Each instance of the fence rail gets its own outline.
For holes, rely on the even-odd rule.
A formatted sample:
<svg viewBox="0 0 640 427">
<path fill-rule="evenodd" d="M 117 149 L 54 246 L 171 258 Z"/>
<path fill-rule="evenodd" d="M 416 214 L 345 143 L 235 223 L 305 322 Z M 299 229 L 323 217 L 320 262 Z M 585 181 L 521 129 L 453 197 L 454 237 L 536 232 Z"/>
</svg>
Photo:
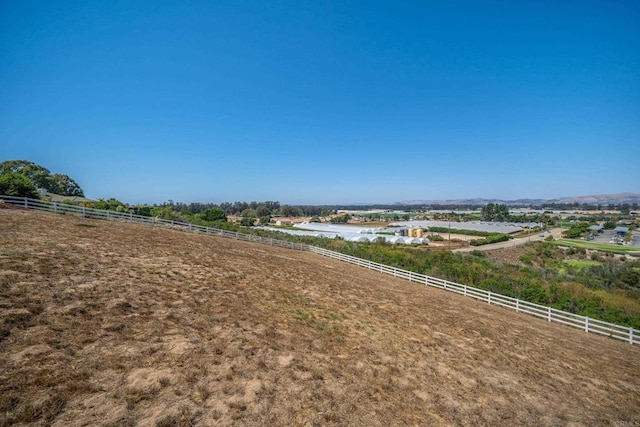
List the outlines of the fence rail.
<svg viewBox="0 0 640 427">
<path fill-rule="evenodd" d="M 442 289 L 492 304 L 553 322 L 580 329 L 586 332 L 598 334 L 625 341 L 631 344 L 640 344 L 640 331 L 630 327 L 610 323 L 541 305 L 525 301 L 476 288 L 388 266 L 317 247 L 309 246 L 310 251 L 321 255 L 364 267 L 372 270 L 406 279 L 413 282 Z"/>
<path fill-rule="evenodd" d="M 640 345 L 640 331 L 633 328 L 602 321 L 587 317 L 468 286 L 374 262 L 313 246 L 214 228 L 194 224 L 118 212 L 90 208 L 57 202 L 51 202 L 33 199 L 0 195 L 0 200 L 10 204 L 21 206 L 27 209 L 34 209 L 63 214 L 69 213 L 89 218 L 126 222 L 173 229 L 266 244 L 295 250 L 308 251 L 320 255 L 421 284 L 442 289 L 522 313 L 585 331 L 625 341 L 633 345 Z"/>
</svg>

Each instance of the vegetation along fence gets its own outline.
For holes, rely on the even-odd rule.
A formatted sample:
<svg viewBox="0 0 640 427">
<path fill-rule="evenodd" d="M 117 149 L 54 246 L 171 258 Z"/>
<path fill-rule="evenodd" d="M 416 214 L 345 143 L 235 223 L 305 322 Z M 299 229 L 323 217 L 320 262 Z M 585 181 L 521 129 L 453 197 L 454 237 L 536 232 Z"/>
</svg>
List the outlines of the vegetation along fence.
<svg viewBox="0 0 640 427">
<path fill-rule="evenodd" d="M 522 313 L 583 330 L 587 332 L 607 336 L 633 344 L 640 345 L 640 331 L 633 328 L 614 324 L 567 312 L 472 287 L 401 269 L 313 246 L 264 237 L 186 223 L 125 213 L 89 208 L 63 203 L 0 195 L 0 199 L 7 203 L 30 209 L 42 210 L 55 213 L 65 213 L 81 215 L 86 218 L 92 218 L 143 224 L 155 227 L 166 227 L 191 232 L 255 242 L 297 250 L 308 251 L 324 256 L 411 281 L 417 283 L 442 289 Z"/>
</svg>

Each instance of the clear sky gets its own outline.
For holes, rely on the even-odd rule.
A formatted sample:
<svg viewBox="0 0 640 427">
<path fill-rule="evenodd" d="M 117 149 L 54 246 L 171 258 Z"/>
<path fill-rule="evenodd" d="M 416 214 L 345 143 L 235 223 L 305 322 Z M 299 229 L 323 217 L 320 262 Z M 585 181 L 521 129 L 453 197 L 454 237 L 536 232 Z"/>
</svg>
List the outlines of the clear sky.
<svg viewBox="0 0 640 427">
<path fill-rule="evenodd" d="M 131 203 L 252 201 L 277 200 L 283 203 L 329 204 L 463 198 L 545 198 L 640 190 L 640 1 L 620 1 L 348 1 L 148 1 L 0 0 L 0 160 L 26 159 L 75 178 L 90 198 L 113 197 Z"/>
</svg>

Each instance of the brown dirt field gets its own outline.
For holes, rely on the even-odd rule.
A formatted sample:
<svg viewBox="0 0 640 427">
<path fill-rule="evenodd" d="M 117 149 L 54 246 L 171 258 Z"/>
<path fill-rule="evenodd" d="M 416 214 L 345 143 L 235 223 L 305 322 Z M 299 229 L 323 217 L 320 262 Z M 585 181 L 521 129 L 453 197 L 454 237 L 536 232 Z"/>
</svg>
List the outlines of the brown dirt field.
<svg viewBox="0 0 640 427">
<path fill-rule="evenodd" d="M 517 265 L 524 265 L 520 260 L 520 256 L 524 255 L 530 248 L 525 245 L 521 245 L 523 246 L 518 246 L 505 248 L 501 249 L 497 249 L 485 252 L 486 257 L 494 260 L 512 264 Z"/>
<path fill-rule="evenodd" d="M 390 425 L 637 425 L 640 421 L 640 347 L 539 320 L 439 290 L 427 288 L 319 256 L 261 245 L 176 231 L 28 211 L 2 209 L 0 213 L 0 425 L 106 426 L 315 425 L 385 426 Z"/>
</svg>

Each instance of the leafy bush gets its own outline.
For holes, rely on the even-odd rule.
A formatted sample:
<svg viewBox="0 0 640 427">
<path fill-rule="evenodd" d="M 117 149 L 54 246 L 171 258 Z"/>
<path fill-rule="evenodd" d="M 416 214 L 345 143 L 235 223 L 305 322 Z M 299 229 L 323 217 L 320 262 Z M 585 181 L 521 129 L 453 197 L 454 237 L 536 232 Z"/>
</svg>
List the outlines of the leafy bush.
<svg viewBox="0 0 640 427">
<path fill-rule="evenodd" d="M 338 216 L 336 217 L 331 219 L 330 222 L 333 224 L 347 223 L 350 218 L 351 217 L 347 214 L 342 214 L 344 215 Z"/>
<path fill-rule="evenodd" d="M 583 221 L 576 223 L 572 224 L 568 230 L 564 231 L 563 236 L 567 238 L 577 238 L 582 236 L 587 233 L 587 230 L 590 225 L 588 222 Z"/>
<path fill-rule="evenodd" d="M 509 235 L 505 234 L 493 234 L 483 239 L 477 239 L 470 241 L 470 245 L 474 246 L 478 246 L 495 243 L 506 241 L 507 241 L 511 238 Z"/>
<path fill-rule="evenodd" d="M 532 257 L 529 255 L 528 254 L 524 254 L 519 257 L 519 259 L 523 264 L 531 266 L 533 264 L 532 261 Z"/>
</svg>

